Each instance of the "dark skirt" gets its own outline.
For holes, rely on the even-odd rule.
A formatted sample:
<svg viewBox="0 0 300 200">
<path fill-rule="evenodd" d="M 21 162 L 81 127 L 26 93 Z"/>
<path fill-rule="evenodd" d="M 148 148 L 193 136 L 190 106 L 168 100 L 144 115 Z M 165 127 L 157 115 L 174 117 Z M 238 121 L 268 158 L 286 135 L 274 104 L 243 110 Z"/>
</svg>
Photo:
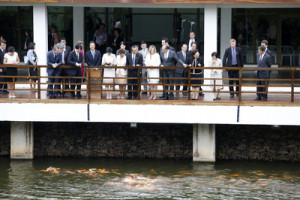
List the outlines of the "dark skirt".
<svg viewBox="0 0 300 200">
<path fill-rule="evenodd" d="M 194 83 L 195 84 L 202 84 L 203 82 L 203 80 L 199 79 L 201 80 L 194 80 L 192 79 L 191 82 L 192 87 Z M 202 74 L 191 74 L 191 78 L 197 78 L 202 78 Z M 199 86 L 193 86 L 196 87 L 201 87 Z"/>
<path fill-rule="evenodd" d="M 30 68 L 29 71 L 30 72 L 29 76 L 37 76 L 37 68 Z M 36 78 L 31 78 L 31 79 L 36 81 L 38 79 Z"/>
<path fill-rule="evenodd" d="M 6 75 L 9 76 L 17 76 L 17 68 L 15 68 L 7 67 L 6 70 Z M 13 78 L 6 78 L 5 81 L 8 82 L 13 82 Z M 15 78 L 15 83 L 17 80 L 17 78 Z"/>
</svg>

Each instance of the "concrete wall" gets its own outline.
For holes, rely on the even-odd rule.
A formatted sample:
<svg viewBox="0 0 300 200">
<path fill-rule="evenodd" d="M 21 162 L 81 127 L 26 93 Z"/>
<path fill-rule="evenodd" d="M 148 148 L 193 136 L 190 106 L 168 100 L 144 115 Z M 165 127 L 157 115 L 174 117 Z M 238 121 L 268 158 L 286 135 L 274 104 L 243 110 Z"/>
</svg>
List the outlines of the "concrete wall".
<svg viewBox="0 0 300 200">
<path fill-rule="evenodd" d="M 34 156 L 83 157 L 116 157 L 139 158 L 157 158 L 188 159 L 192 160 L 193 154 L 193 125 L 157 124 L 137 124 L 137 128 L 130 128 L 130 123 L 34 123 L 34 132 L 35 137 L 34 146 Z M 282 161 L 300 161 L 300 127 L 296 126 L 282 126 L 275 128 L 272 126 L 216 125 L 216 156 L 217 160 L 260 160 L 271 161 L 275 160 Z M 10 150 L 10 122 L 0 122 L 0 156 L 9 156 Z"/>
</svg>

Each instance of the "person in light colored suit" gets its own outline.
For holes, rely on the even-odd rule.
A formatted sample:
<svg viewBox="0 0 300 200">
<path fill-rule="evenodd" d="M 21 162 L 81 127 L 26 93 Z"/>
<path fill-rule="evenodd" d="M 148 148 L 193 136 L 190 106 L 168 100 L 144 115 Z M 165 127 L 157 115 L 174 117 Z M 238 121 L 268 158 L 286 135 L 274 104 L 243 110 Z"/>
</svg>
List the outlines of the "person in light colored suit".
<svg viewBox="0 0 300 200">
<path fill-rule="evenodd" d="M 145 61 L 146 57 L 149 53 L 149 51 L 147 47 L 147 43 L 144 41 L 142 41 L 141 44 L 141 50 L 139 51 L 140 55 L 141 53 L 143 57 L 143 62 L 145 66 Z M 147 69 L 142 69 L 142 79 L 141 83 L 143 84 L 147 84 L 148 83 L 147 80 Z M 144 87 L 144 90 L 146 90 L 148 89 L 147 85 L 142 86 Z M 147 94 L 147 92 L 145 91 L 146 92 L 142 92 L 142 94 Z"/>
<path fill-rule="evenodd" d="M 219 95 L 221 90 L 223 89 L 223 80 L 218 80 L 222 78 L 223 70 L 217 69 L 212 69 L 211 68 L 210 73 L 212 79 L 210 81 L 210 85 L 214 85 L 212 86 L 211 87 L 213 92 L 214 90 L 214 101 L 219 100 L 221 99 Z M 222 61 L 219 57 L 217 52 L 214 52 L 211 54 L 212 58 L 208 65 L 208 67 L 222 67 Z"/>
</svg>

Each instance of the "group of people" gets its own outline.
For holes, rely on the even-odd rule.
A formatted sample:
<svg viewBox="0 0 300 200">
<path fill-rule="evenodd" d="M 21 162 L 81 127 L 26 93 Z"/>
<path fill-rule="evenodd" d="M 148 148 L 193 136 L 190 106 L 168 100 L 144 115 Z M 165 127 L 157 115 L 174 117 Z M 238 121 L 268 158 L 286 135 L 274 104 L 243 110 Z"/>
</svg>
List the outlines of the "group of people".
<svg viewBox="0 0 300 200">
<path fill-rule="evenodd" d="M 136 99 L 138 95 L 138 74 L 140 71 L 141 83 L 144 88 L 143 94 L 147 94 L 148 88 L 150 87 L 150 94 L 149 99 L 157 100 L 157 86 L 161 78 L 165 86 L 163 94 L 160 98 L 167 100 L 173 100 L 175 90 L 178 95 L 181 87 L 179 86 L 183 86 L 182 93 L 186 97 L 188 93 L 188 73 L 189 67 L 192 67 L 190 71 L 191 99 L 197 100 L 199 96 L 203 96 L 201 85 L 203 84 L 204 70 L 196 67 L 204 67 L 204 63 L 197 48 L 199 44 L 195 37 L 195 32 L 190 32 L 190 39 L 181 46 L 181 50 L 177 52 L 170 44 L 167 37 L 162 38 L 162 45 L 159 50 L 153 45 L 148 46 L 146 42 L 142 41 L 140 45 L 140 51 L 138 45 L 133 45 L 130 49 L 130 51 L 126 50 L 126 46 L 125 42 L 120 41 L 120 48 L 116 49 L 115 46 L 105 48 L 104 54 L 99 50 L 101 41 L 105 36 L 101 34 L 101 28 L 97 34 L 98 40 L 89 42 L 89 51 L 83 52 L 83 41 L 78 41 L 73 50 L 66 43 L 66 39 L 62 38 L 54 44 L 52 48 L 47 55 L 48 90 L 47 94 L 49 99 L 56 98 L 73 98 L 81 99 L 82 97 L 80 90 L 84 75 L 84 68 L 82 68 L 86 62 L 89 67 L 106 66 L 103 71 L 103 84 L 105 88 L 107 99 L 112 99 L 112 92 L 114 85 L 119 85 L 120 94 L 117 98 L 124 99 L 127 85 L 128 92 L 127 99 Z M 222 61 L 219 57 L 217 52 L 212 52 L 210 61 L 207 66 L 212 67 L 243 67 L 243 57 L 241 49 L 236 46 L 236 39 L 230 39 L 230 47 L 226 50 Z M 6 42 L 1 41 L 0 50 L 0 64 L 18 64 L 20 60 L 17 53 L 13 47 L 9 47 L 6 51 Z M 211 69 L 210 72 L 211 79 L 210 84 L 214 92 L 214 100 L 221 100 L 220 92 L 223 88 L 223 83 L 222 78 L 223 70 L 219 69 Z M 267 100 L 267 92 L 266 81 L 270 76 L 270 70 L 257 70 L 257 79 L 263 79 L 263 81 L 257 81 L 257 96 L 256 100 Z M 258 67 L 271 67 L 271 52 L 268 48 L 268 41 L 263 40 L 258 50 Z M 239 70 L 227 70 L 229 79 L 230 98 L 234 98 L 234 95 L 238 96 L 239 92 Z M 35 51 L 35 45 L 32 41 L 25 45 L 28 51 L 26 65 L 38 65 L 38 57 Z M 2 78 L 0 82 L 8 82 L 9 98 L 15 98 L 14 87 L 14 83 L 17 79 L 4 79 Z M 31 67 L 29 71 L 30 79 L 30 86 L 33 91 L 36 85 L 37 68 Z M 17 76 L 17 68 L 0 68 L 0 75 L 6 75 Z M 6 93 L 5 84 L 0 85 L 1 93 Z M 61 68 L 62 65 L 72 66 L 68 68 Z M 165 67 L 175 67 L 175 69 L 169 69 Z M 236 84 L 236 88 L 234 92 L 234 84 Z M 70 90 L 70 96 L 66 95 Z M 137 69 L 141 66 L 142 70 Z"/>
</svg>

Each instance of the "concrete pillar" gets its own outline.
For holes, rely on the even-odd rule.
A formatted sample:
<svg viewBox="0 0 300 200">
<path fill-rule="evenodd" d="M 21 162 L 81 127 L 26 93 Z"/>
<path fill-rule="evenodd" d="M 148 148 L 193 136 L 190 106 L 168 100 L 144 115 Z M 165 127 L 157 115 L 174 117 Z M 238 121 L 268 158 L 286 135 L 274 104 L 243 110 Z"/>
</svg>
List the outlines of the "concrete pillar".
<svg viewBox="0 0 300 200">
<path fill-rule="evenodd" d="M 213 124 L 194 124 L 193 131 L 193 161 L 208 162 L 215 162 L 216 160 L 216 155 L 215 151 L 216 151 L 215 130 L 215 125 Z"/>
<path fill-rule="evenodd" d="M 33 6 L 33 25 L 34 41 L 36 44 L 36 50 L 38 58 L 38 65 L 47 65 L 47 61 L 48 43 L 48 20 L 47 7 L 45 3 L 35 3 Z M 41 76 L 47 76 L 46 68 L 42 68 L 41 71 Z M 42 79 L 41 82 L 46 82 L 46 79 Z"/>
<path fill-rule="evenodd" d="M 230 8 L 221 8 L 221 25 L 220 36 L 221 34 L 220 43 L 220 53 L 221 59 L 222 59 L 226 49 L 227 48 L 229 47 L 229 40 L 230 40 L 232 36 L 231 37 L 232 29 L 232 9 Z"/>
<path fill-rule="evenodd" d="M 31 122 L 11 122 L 11 154 L 10 154 L 12 159 L 33 159 L 34 155 L 34 146 L 33 123 Z"/>
<path fill-rule="evenodd" d="M 207 66 L 209 61 L 211 60 L 211 53 L 215 51 L 217 51 L 217 21 L 217 13 L 218 9 L 216 5 L 212 4 L 206 4 L 204 10 L 204 65 Z M 204 78 L 210 78 L 210 70 L 205 70 L 204 74 Z M 203 83 L 208 84 L 209 84 L 210 80 L 207 80 Z"/>
<path fill-rule="evenodd" d="M 84 42 L 84 7 L 73 7 L 73 48 L 78 40 L 80 40 Z"/>
</svg>

